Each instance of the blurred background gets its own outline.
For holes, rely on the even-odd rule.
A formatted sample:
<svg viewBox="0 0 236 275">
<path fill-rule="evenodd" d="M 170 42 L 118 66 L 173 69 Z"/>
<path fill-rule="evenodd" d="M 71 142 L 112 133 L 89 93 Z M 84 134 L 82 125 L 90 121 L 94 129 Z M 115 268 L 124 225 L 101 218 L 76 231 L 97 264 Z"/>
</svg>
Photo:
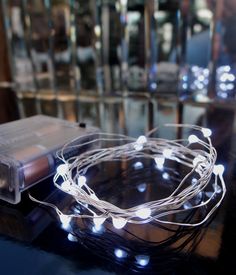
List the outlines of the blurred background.
<svg viewBox="0 0 236 275">
<path fill-rule="evenodd" d="M 37 114 L 44 114 L 72 121 L 79 121 L 100 127 L 103 131 L 123 133 L 136 136 L 158 125 L 169 122 L 204 124 L 204 117 L 214 116 L 214 109 L 227 109 L 230 114 L 235 109 L 235 103 L 236 19 L 236 1 L 232 0 L 102 0 L 9 0 L 1 0 L 1 14 L 0 33 L 1 37 L 0 54 L 0 123 Z"/>
</svg>

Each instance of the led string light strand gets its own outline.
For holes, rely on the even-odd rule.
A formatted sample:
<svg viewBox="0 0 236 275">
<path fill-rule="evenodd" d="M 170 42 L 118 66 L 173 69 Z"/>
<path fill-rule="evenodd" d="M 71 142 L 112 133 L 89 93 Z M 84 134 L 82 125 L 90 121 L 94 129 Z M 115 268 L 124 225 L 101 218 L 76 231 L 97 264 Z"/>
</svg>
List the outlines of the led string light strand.
<svg viewBox="0 0 236 275">
<path fill-rule="evenodd" d="M 219 206 L 223 200 L 226 190 L 223 177 L 224 167 L 221 165 L 216 165 L 217 153 L 211 142 L 211 130 L 197 126 L 180 124 L 166 124 L 165 127 L 180 127 L 199 132 L 198 136 L 191 134 L 188 139 L 170 140 L 152 137 L 150 136 L 158 130 L 158 127 L 149 132 L 147 136 L 141 136 L 137 139 L 123 135 L 100 133 L 95 135 L 87 136 L 87 141 L 81 137 L 65 145 L 58 155 L 63 163 L 57 169 L 54 179 L 55 186 L 73 197 L 78 204 L 86 208 L 86 213 L 63 214 L 56 206 L 43 202 L 43 204 L 48 205 L 54 208 L 62 221 L 69 221 L 72 217 L 79 218 L 92 219 L 95 227 L 99 228 L 106 220 L 111 220 L 115 229 L 120 229 L 125 227 L 127 223 L 136 224 L 142 224 L 152 222 L 162 224 L 192 227 L 198 226 L 206 222 Z M 178 185 L 170 195 L 164 198 L 143 203 L 130 208 L 124 209 L 107 201 L 100 199 L 94 191 L 89 185 L 86 176 L 90 169 L 104 162 L 111 161 L 126 161 L 135 160 L 140 158 L 152 160 L 160 170 L 164 168 L 166 162 L 176 162 L 189 170 L 180 181 Z M 169 219 L 171 215 L 204 208 L 213 203 L 214 204 L 201 220 L 193 222 L 177 221 Z M 210 194 L 209 198 L 187 208 L 183 206 L 194 198 L 198 197 L 207 187 L 213 179 L 214 191 Z M 79 150 L 86 147 L 90 147 L 78 156 L 66 158 L 66 150 L 73 148 Z M 221 190 L 220 198 L 215 203 L 214 196 L 219 194 L 218 190 Z M 190 147 L 194 144 L 198 148 L 194 149 Z M 105 142 L 106 147 L 101 146 Z M 107 146 L 115 143 L 115 146 Z M 164 176 L 168 179 L 168 174 Z M 194 182 L 194 184 L 189 184 L 189 182 Z M 35 202 L 37 200 L 31 197 Z"/>
</svg>

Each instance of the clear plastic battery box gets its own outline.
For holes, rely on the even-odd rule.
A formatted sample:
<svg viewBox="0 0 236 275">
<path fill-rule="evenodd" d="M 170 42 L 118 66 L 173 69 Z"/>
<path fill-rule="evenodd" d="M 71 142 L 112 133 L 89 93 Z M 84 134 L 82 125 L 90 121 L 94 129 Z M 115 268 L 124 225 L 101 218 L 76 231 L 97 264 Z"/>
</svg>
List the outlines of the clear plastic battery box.
<svg viewBox="0 0 236 275">
<path fill-rule="evenodd" d="M 90 138 L 92 133 L 98 133 L 98 128 L 87 127 L 83 124 L 79 124 L 41 115 L 35 116 L 8 123 L 0 125 L 0 199 L 15 204 L 21 201 L 21 192 L 29 188 L 33 185 L 54 174 L 55 170 L 59 163 L 59 160 L 56 156 L 56 152 L 61 149 L 64 144 L 80 136 L 84 136 L 88 135 Z"/>
</svg>

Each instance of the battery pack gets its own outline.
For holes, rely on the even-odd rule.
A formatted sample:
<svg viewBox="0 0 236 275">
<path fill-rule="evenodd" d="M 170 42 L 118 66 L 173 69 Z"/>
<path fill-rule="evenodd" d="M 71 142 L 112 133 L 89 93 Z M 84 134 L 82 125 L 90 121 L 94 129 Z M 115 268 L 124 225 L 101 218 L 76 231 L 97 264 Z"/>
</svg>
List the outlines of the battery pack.
<svg viewBox="0 0 236 275">
<path fill-rule="evenodd" d="M 8 123 L 0 125 L 0 199 L 16 205 L 21 199 L 21 193 L 35 184 L 54 174 L 56 168 L 59 164 L 59 160 L 56 156 L 56 152 L 62 148 L 64 144 L 80 136 L 84 136 L 85 140 L 87 135 L 91 138 L 92 134 L 98 132 L 98 128 L 88 127 L 84 124 L 80 124 L 66 121 L 63 120 L 42 115 L 35 116 Z M 72 156 L 74 152 L 67 152 Z"/>
</svg>

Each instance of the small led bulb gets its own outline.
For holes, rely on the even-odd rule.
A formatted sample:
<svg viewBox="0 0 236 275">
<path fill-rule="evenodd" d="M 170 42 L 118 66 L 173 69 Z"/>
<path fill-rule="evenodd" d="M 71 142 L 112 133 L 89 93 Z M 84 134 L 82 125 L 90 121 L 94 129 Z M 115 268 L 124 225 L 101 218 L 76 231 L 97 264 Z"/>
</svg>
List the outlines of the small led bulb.
<svg viewBox="0 0 236 275">
<path fill-rule="evenodd" d="M 80 188 L 86 183 L 86 177 L 84 176 L 79 176 L 77 180 L 77 182 Z"/>
<path fill-rule="evenodd" d="M 211 198 L 212 197 L 214 193 L 209 191 L 210 192 L 205 192 L 205 195 L 209 198 Z"/>
<path fill-rule="evenodd" d="M 222 192 L 222 188 L 217 184 L 215 185 L 214 186 L 214 191 L 218 194 Z"/>
<path fill-rule="evenodd" d="M 127 256 L 127 252 L 121 249 L 117 248 L 114 250 L 114 253 L 116 257 L 121 259 L 122 258 L 128 257 Z"/>
<path fill-rule="evenodd" d="M 155 161 L 158 169 L 161 170 L 162 170 L 164 165 L 165 159 L 164 157 L 155 157 Z"/>
<path fill-rule="evenodd" d="M 137 187 L 138 191 L 141 193 L 145 192 L 147 188 L 147 184 L 145 183 L 140 183 Z"/>
<path fill-rule="evenodd" d="M 68 171 L 68 164 L 62 164 L 58 166 L 57 169 L 57 173 L 62 176 L 66 175 L 66 174 Z"/>
<path fill-rule="evenodd" d="M 147 138 L 144 136 L 139 136 L 139 137 L 136 142 L 135 141 L 134 147 L 136 151 L 141 151 L 143 149 L 143 145 L 147 142 Z"/>
<path fill-rule="evenodd" d="M 65 190 L 65 191 L 69 191 L 69 190 L 71 186 L 70 182 L 71 181 L 67 180 L 65 181 L 61 184 L 61 188 Z"/>
<path fill-rule="evenodd" d="M 77 237 L 70 233 L 67 235 L 67 239 L 72 242 L 78 242 L 78 241 Z"/>
<path fill-rule="evenodd" d="M 93 224 L 94 222 L 95 227 L 99 228 L 105 221 L 106 219 L 106 217 L 99 216 L 95 216 L 93 219 Z"/>
<path fill-rule="evenodd" d="M 212 135 L 212 131 L 210 129 L 206 128 L 202 128 L 201 130 L 205 138 L 206 137 L 210 137 Z"/>
<path fill-rule="evenodd" d="M 213 172 L 215 175 L 223 175 L 225 169 L 223 165 L 219 164 L 220 165 L 214 165 Z"/>
<path fill-rule="evenodd" d="M 143 149 L 143 145 L 141 144 L 135 143 L 134 145 L 134 149 L 137 151 L 141 151 Z"/>
<path fill-rule="evenodd" d="M 183 206 L 184 209 L 187 210 L 192 208 L 192 204 L 191 203 L 187 201 L 187 202 L 184 203 Z"/>
<path fill-rule="evenodd" d="M 139 161 L 137 162 L 135 162 L 133 166 L 134 166 L 135 170 L 138 170 L 143 168 L 143 163 Z"/>
<path fill-rule="evenodd" d="M 121 5 L 126 6 L 127 5 L 127 1 L 129 0 L 122 0 L 120 1 Z"/>
<path fill-rule="evenodd" d="M 149 208 L 143 208 L 141 209 L 140 209 L 135 212 L 136 216 L 142 219 L 148 219 L 146 218 L 150 217 L 151 213 L 151 209 Z"/>
<path fill-rule="evenodd" d="M 146 191 L 147 185 L 146 183 L 142 183 L 137 186 L 138 191 L 142 193 Z"/>
<path fill-rule="evenodd" d="M 201 163 L 202 165 L 202 161 L 203 163 L 206 159 L 204 156 L 200 155 L 196 156 L 193 160 L 193 165 L 196 166 L 196 165 Z"/>
<path fill-rule="evenodd" d="M 98 38 L 101 34 L 101 27 L 99 25 L 95 25 L 94 30 L 94 32 Z"/>
<path fill-rule="evenodd" d="M 126 219 L 120 217 L 118 218 L 113 217 L 112 220 L 113 226 L 117 229 L 121 229 L 126 225 L 127 221 Z"/>
<path fill-rule="evenodd" d="M 97 234 L 98 233 L 102 233 L 104 231 L 104 227 L 102 225 L 96 226 L 95 224 L 92 228 L 92 232 Z"/>
<path fill-rule="evenodd" d="M 144 267 L 144 266 L 148 265 L 149 261 L 150 261 L 150 257 L 147 255 L 139 255 L 135 256 L 135 258 L 137 262 L 139 265 Z"/>
<path fill-rule="evenodd" d="M 199 138 L 195 135 L 190 135 L 188 138 L 188 140 L 190 144 L 193 143 L 197 143 L 199 140 Z"/>
<path fill-rule="evenodd" d="M 68 229 L 69 226 L 71 221 L 71 217 L 64 214 L 60 214 L 59 216 L 62 226 L 62 228 L 67 229 Z"/>
<path fill-rule="evenodd" d="M 170 175 L 166 172 L 165 171 L 162 175 L 162 178 L 166 180 L 169 180 L 170 179 Z"/>
<path fill-rule="evenodd" d="M 146 137 L 142 135 L 143 136 L 139 136 L 136 142 L 136 143 L 141 144 L 143 144 L 147 142 L 147 138 Z"/>
<path fill-rule="evenodd" d="M 172 149 L 169 149 L 167 148 L 163 150 L 163 156 L 166 158 L 170 158 L 172 154 Z"/>
</svg>

